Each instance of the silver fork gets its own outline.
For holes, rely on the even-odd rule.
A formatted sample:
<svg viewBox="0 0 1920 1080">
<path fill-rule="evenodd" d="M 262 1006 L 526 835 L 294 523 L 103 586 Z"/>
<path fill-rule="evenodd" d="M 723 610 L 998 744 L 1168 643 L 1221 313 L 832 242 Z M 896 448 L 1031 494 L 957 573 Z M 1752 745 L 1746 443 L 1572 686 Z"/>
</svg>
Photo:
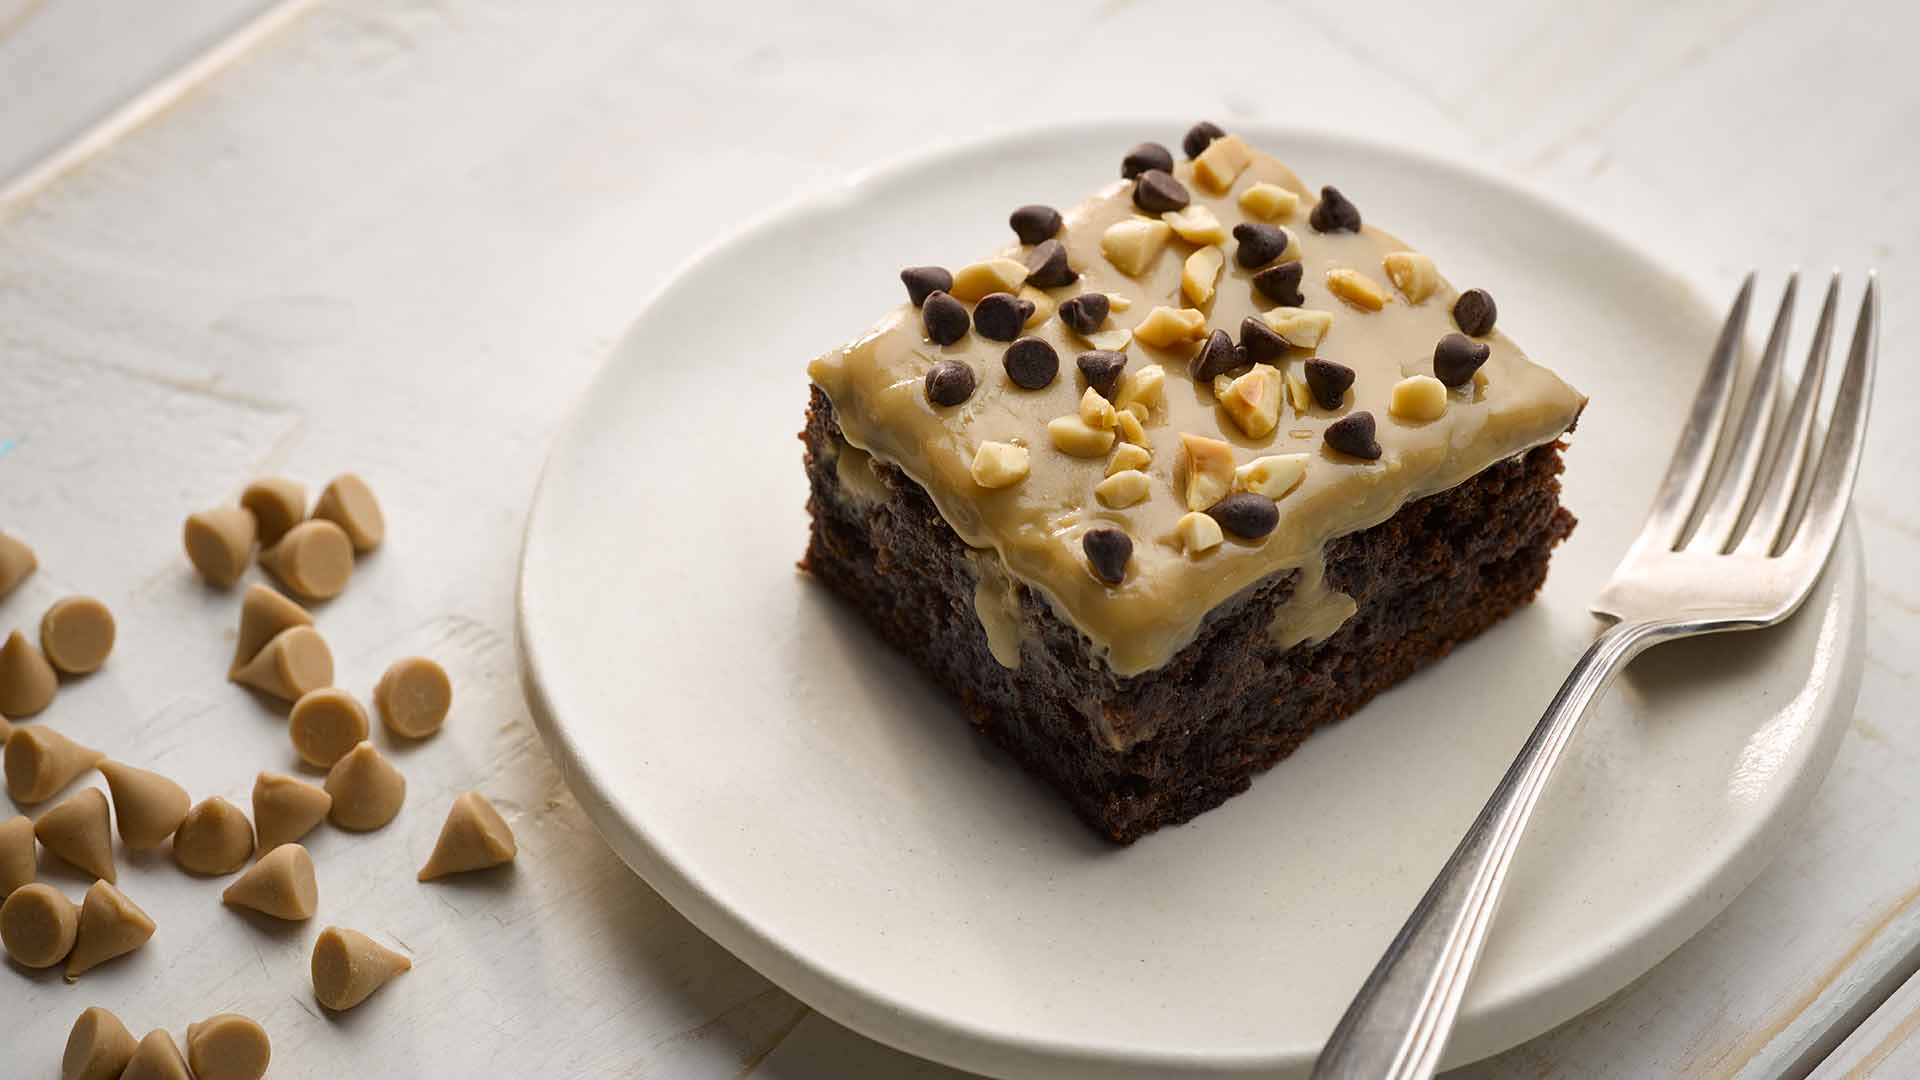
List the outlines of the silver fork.
<svg viewBox="0 0 1920 1080">
<path fill-rule="evenodd" d="M 1807 596 L 1831 554 L 1844 518 L 1862 449 L 1877 350 L 1877 283 L 1870 274 L 1823 446 L 1814 448 L 1814 420 L 1831 340 L 1840 276 L 1836 271 L 1829 285 L 1805 368 L 1783 423 L 1774 424 L 1798 278 L 1791 276 L 1739 419 L 1730 422 L 1738 355 L 1754 283 L 1749 273 L 1723 328 L 1646 524 L 1591 608 L 1610 621 L 1574 667 L 1495 792 L 1361 988 L 1318 1057 L 1314 1078 L 1429 1078 L 1436 1069 L 1493 918 L 1512 856 L 1550 775 L 1589 707 L 1631 659 L 1654 644 L 1688 636 L 1771 626 L 1790 617 Z M 1721 440 L 1732 440 L 1718 471 L 1713 468 Z"/>
</svg>

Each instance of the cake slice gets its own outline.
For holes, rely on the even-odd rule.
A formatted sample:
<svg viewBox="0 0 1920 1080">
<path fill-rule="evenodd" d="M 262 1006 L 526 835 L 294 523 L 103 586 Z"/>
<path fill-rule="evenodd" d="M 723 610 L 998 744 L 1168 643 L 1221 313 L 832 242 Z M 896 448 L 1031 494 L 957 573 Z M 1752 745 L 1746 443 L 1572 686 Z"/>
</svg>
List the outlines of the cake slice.
<svg viewBox="0 0 1920 1080">
<path fill-rule="evenodd" d="M 1361 209 L 1331 186 L 1314 195 L 1279 161 L 1204 123 L 1183 140 L 1187 161 L 1150 142 L 1125 153 L 1120 178 L 1065 214 L 1030 205 L 1010 215 L 1017 243 L 978 263 L 904 270 L 907 300 L 858 339 L 815 360 L 805 432 L 812 532 L 803 567 L 842 596 L 961 702 L 976 725 L 1063 793 L 1082 819 L 1122 844 L 1220 805 L 1326 725 L 1530 600 L 1543 582 L 1551 550 L 1575 524 L 1559 503 L 1560 450 L 1586 399 L 1507 340 L 1486 291 L 1457 292 L 1430 260 L 1362 220 Z"/>
</svg>

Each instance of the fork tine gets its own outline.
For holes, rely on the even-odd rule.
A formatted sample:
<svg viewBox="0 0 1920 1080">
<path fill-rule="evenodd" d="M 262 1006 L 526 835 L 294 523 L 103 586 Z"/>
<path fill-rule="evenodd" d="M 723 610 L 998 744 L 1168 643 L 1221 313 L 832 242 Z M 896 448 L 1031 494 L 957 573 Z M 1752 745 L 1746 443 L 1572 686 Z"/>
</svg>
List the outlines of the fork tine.
<svg viewBox="0 0 1920 1080">
<path fill-rule="evenodd" d="M 1688 550 L 1717 554 L 1730 546 L 1761 467 L 1779 392 L 1782 361 L 1791 327 L 1797 292 L 1798 272 L 1790 274 L 1743 410 L 1731 429 L 1733 441 L 1724 468 L 1688 544 Z"/>
<path fill-rule="evenodd" d="M 1819 462 L 1809 488 L 1805 511 L 1787 551 L 1792 554 L 1813 556 L 1816 570 L 1830 553 L 1844 518 L 1862 453 L 1877 355 L 1879 308 L 1877 276 L 1870 273 L 1851 345 L 1848 362 L 1839 384 L 1833 412 Z M 1806 574 L 1806 587 L 1810 588 L 1815 574 Z"/>
<path fill-rule="evenodd" d="M 1757 507 L 1736 549 L 1740 554 L 1765 556 L 1771 554 L 1779 543 L 1813 449 L 1813 421 L 1825 376 L 1842 274 L 1837 269 L 1832 273 L 1796 393 L 1774 453 L 1772 464 Z"/>
<path fill-rule="evenodd" d="M 1739 344 L 1742 338 L 1754 283 L 1754 274 L 1749 272 L 1730 310 L 1697 391 L 1668 468 L 1635 547 L 1650 546 L 1669 551 L 1679 543 L 1709 472 L 1730 402 Z"/>
</svg>

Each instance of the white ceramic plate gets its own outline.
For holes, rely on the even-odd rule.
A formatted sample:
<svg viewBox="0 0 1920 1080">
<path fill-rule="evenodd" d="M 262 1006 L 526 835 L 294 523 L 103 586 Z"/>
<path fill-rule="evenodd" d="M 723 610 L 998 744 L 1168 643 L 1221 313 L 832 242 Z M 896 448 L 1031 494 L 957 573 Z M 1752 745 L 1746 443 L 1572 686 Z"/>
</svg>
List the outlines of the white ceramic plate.
<svg viewBox="0 0 1920 1080">
<path fill-rule="evenodd" d="M 638 317 L 555 448 L 528 521 L 519 626 L 528 698 L 542 731 L 589 815 L 622 858 L 704 931 L 821 1012 L 878 1040 L 964 1068 L 1004 1076 L 1226 1075 L 1303 1069 L 1596 628 L 1585 607 L 1638 526 L 1716 328 L 1719 308 L 1618 238 L 1519 188 L 1474 170 L 1342 137 L 1261 126 L 1243 131 L 1316 183 L 1337 182 L 1369 215 L 1436 257 L 1452 281 L 1489 287 L 1514 338 L 1593 397 L 1570 451 L 1566 501 L 1581 519 L 1539 603 L 1327 731 L 1222 808 L 1122 851 L 1093 836 L 1051 791 L 973 734 L 957 709 L 823 589 L 794 571 L 807 534 L 799 443 L 809 357 L 856 334 L 898 298 L 900 265 L 965 261 L 1002 241 L 1009 209 L 1032 200 L 1065 206 L 1115 174 L 1123 150 L 1143 137 L 1176 143 L 1179 125 L 1137 123 L 1051 129 L 927 155 L 861 178 L 738 234 L 696 260 Z M 1617 991 L 1704 925 L 1758 873 L 1827 770 L 1855 698 L 1862 654 L 1861 560 L 1853 532 L 1802 615 L 1778 630 L 1664 646 L 1637 662 L 1580 735 L 1532 829 L 1452 1044 L 1452 1061 L 1472 1060 L 1541 1033 Z"/>
</svg>

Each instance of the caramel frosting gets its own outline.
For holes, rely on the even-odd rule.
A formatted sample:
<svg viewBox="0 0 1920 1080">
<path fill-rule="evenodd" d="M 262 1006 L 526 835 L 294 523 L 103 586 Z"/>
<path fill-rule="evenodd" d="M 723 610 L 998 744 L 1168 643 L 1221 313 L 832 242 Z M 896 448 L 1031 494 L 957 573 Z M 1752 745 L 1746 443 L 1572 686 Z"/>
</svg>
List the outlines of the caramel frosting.
<svg viewBox="0 0 1920 1080">
<path fill-rule="evenodd" d="M 927 490 L 949 526 L 998 570 L 1032 588 L 1087 637 L 1117 675 L 1129 677 L 1158 668 L 1193 639 L 1208 612 L 1277 571 L 1300 570 L 1293 597 L 1271 629 L 1282 644 L 1324 638 L 1353 612 L 1352 601 L 1325 588 L 1321 553 L 1328 540 L 1381 523 L 1408 501 L 1460 484 L 1491 465 L 1563 435 L 1575 421 L 1586 399 L 1493 328 L 1455 324 L 1456 289 L 1425 259 L 1379 228 L 1322 232 L 1309 223 L 1337 223 L 1354 209 L 1333 195 L 1326 209 L 1287 167 L 1234 139 L 1231 146 L 1172 169 L 1192 200 L 1136 274 L 1125 272 L 1103 251 L 1103 238 L 1114 225 L 1136 220 L 1155 233 L 1161 217 L 1139 209 L 1133 179 L 1111 183 L 1065 215 L 1058 239 L 1077 280 L 1046 290 L 1025 282 L 1010 290 L 1039 305 L 1022 334 L 1050 344 L 1060 357 L 1059 374 L 1038 390 L 1016 384 L 1004 361 L 1010 345 L 972 330 L 946 346 L 932 343 L 917 306 L 905 302 L 858 339 L 811 362 L 808 374 L 832 401 L 841 431 L 852 447 L 897 466 Z M 1282 406 L 1270 431 L 1240 402 L 1222 399 L 1227 381 L 1190 375 L 1212 330 L 1240 339 L 1242 321 L 1280 307 L 1252 283 L 1265 266 L 1244 267 L 1229 234 L 1245 221 L 1279 226 L 1292 235 L 1281 259 L 1301 262 L 1298 308 L 1331 315 L 1316 348 L 1297 347 L 1312 333 L 1287 335 L 1295 344 L 1271 361 Z M 1213 514 L 1229 528 L 1219 544 L 1202 548 L 1180 523 L 1190 506 L 1183 434 L 1225 442 L 1237 467 L 1274 455 L 1306 454 L 1304 474 L 1276 499 L 1278 523 L 1257 540 L 1240 537 L 1222 499 Z M 1164 371 L 1164 401 L 1140 410 L 1148 463 L 1128 462 L 1147 476 L 1146 496 L 1133 502 L 1096 496 L 1113 456 L 1076 416 L 1108 424 L 1074 359 L 1097 348 L 1125 352 L 1121 383 L 1155 364 Z M 1414 376 L 1434 376 L 1436 344 L 1464 328 L 1489 352 L 1472 378 L 1446 389 L 1443 403 L 1422 383 L 1420 419 L 1395 413 L 1396 388 Z M 1120 529 L 1133 542 L 1122 580 L 1110 585 L 1089 569 L 1087 532 Z M 980 612 L 996 657 L 1017 664 L 998 574 L 982 573 Z M 1364 411 L 1373 415 L 1380 455 L 1370 461 L 1331 449 L 1324 434 L 1337 420 Z M 1355 380 L 1338 409 L 1324 408 L 1307 393 L 1304 367 L 1313 356 L 1352 368 Z M 972 467 L 983 443 L 1024 448 L 1028 473 L 1001 486 L 983 487 Z M 1083 291 L 1119 297 L 1105 323 L 1083 337 L 1051 312 Z M 956 406 L 929 402 L 927 374 L 941 360 L 967 365 L 978 387 Z M 1025 263 L 1035 248 L 1015 244 L 999 254 Z M 954 298 L 966 299 L 969 266 L 955 277 Z M 1140 253 L 1113 244 L 1122 263 Z M 1114 446 L 1128 442 L 1124 415 Z M 1245 356 L 1229 375 L 1249 372 Z"/>
</svg>

